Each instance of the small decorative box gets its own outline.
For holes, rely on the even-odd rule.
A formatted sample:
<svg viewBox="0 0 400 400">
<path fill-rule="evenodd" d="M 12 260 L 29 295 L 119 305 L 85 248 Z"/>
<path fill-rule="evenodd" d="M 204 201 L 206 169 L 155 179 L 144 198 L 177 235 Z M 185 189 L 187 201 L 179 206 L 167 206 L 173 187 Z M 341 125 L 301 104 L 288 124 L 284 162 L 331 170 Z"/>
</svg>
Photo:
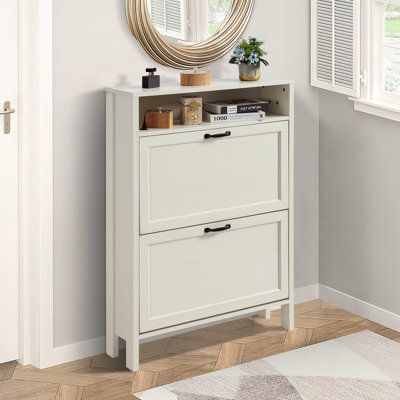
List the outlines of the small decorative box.
<svg viewBox="0 0 400 400">
<path fill-rule="evenodd" d="M 148 72 L 148 75 L 142 77 L 142 87 L 146 89 L 156 88 L 160 87 L 160 76 L 158 75 L 154 75 L 157 70 L 156 68 L 146 68 L 146 72 Z"/>
<path fill-rule="evenodd" d="M 156 110 L 152 110 L 146 111 L 145 116 L 145 127 L 149 129 L 155 128 L 159 128 L 168 129 L 173 128 L 173 111 L 169 110 L 164 110 L 160 107 Z"/>
<path fill-rule="evenodd" d="M 202 111 L 203 107 L 202 102 L 202 98 L 198 97 L 181 97 L 180 101 L 181 113 L 181 123 L 184 125 L 198 125 L 202 124 Z"/>
</svg>

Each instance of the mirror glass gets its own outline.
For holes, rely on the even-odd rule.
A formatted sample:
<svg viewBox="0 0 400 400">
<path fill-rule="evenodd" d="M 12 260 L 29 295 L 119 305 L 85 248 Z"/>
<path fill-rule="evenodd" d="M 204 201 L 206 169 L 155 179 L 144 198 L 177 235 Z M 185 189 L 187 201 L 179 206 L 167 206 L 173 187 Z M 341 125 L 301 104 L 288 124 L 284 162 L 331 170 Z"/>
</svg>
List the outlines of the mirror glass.
<svg viewBox="0 0 400 400">
<path fill-rule="evenodd" d="M 179 43 L 185 45 L 192 45 L 200 43 L 206 40 L 215 34 L 219 29 L 223 23 L 231 7 L 232 0 L 147 0 L 147 6 L 149 14 L 157 31 L 170 41 Z"/>
</svg>

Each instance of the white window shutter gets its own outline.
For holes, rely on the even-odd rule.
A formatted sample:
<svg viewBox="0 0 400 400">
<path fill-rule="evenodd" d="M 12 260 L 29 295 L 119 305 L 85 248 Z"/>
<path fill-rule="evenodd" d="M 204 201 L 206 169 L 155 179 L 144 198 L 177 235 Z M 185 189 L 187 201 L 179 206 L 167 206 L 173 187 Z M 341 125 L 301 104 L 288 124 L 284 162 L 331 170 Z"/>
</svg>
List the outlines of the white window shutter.
<svg viewBox="0 0 400 400">
<path fill-rule="evenodd" d="M 360 69 L 360 0 L 311 0 L 312 13 L 311 42 L 311 77 L 312 85 L 318 87 L 354 97 L 359 97 L 361 84 Z"/>
<path fill-rule="evenodd" d="M 166 24 L 165 5 L 165 0 L 149 0 L 148 3 L 148 10 L 151 17 L 154 25 L 159 29 L 165 31 Z"/>
<path fill-rule="evenodd" d="M 172 38 L 185 40 L 185 6 L 184 2 L 187 0 L 148 0 L 148 9 L 154 24 L 160 33 L 164 35 Z"/>
</svg>

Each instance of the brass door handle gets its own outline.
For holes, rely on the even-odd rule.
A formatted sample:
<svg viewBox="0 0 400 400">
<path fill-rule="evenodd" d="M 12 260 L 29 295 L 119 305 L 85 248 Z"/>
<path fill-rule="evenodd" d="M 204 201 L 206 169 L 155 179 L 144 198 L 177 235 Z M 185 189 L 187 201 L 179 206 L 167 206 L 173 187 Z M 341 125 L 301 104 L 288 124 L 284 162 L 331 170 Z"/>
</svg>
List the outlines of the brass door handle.
<svg viewBox="0 0 400 400">
<path fill-rule="evenodd" d="M 11 105 L 9 101 L 6 101 L 4 104 L 3 109 L 4 110 L 0 111 L 0 115 L 4 115 L 4 132 L 5 134 L 9 134 L 11 130 L 11 126 L 10 115 L 11 114 L 15 113 L 15 109 L 11 109 Z"/>
<path fill-rule="evenodd" d="M 15 110 L 13 109 L 9 109 L 11 110 L 7 110 L 0 112 L 0 115 L 3 115 L 15 113 Z"/>
</svg>

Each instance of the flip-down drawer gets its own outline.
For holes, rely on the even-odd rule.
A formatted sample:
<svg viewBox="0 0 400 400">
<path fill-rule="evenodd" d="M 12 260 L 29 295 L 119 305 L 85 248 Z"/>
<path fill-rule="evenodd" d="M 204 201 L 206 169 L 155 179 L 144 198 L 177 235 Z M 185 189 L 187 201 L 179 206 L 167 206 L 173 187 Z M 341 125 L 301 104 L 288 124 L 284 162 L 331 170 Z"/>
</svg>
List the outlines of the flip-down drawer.
<svg viewBox="0 0 400 400">
<path fill-rule="evenodd" d="M 278 122 L 223 129 L 217 129 L 140 138 L 140 228 L 142 234 L 184 227 L 209 222 L 288 209 L 288 122 Z"/>
<path fill-rule="evenodd" d="M 288 211 L 267 214 L 146 235 L 140 237 L 140 329 L 142 333 L 247 308 L 282 300 L 288 297 Z"/>
</svg>

